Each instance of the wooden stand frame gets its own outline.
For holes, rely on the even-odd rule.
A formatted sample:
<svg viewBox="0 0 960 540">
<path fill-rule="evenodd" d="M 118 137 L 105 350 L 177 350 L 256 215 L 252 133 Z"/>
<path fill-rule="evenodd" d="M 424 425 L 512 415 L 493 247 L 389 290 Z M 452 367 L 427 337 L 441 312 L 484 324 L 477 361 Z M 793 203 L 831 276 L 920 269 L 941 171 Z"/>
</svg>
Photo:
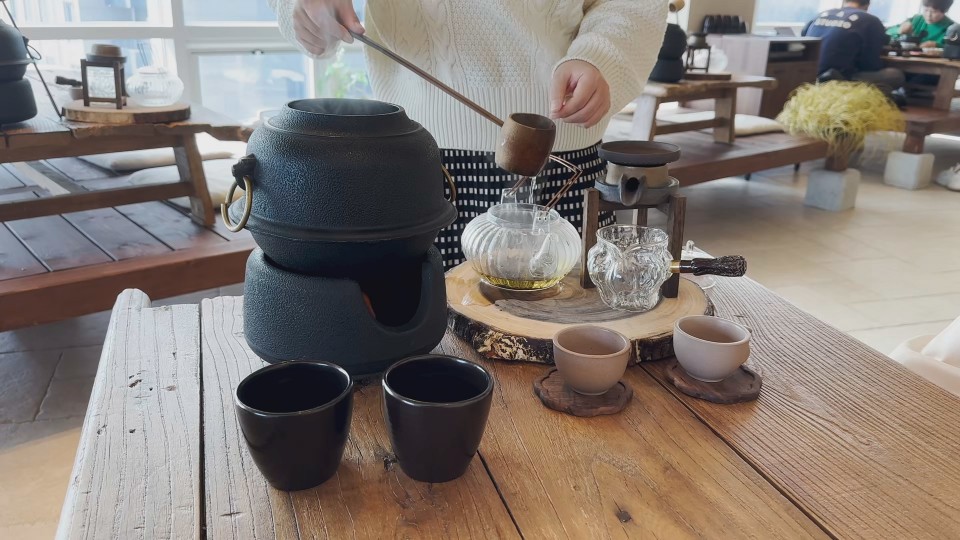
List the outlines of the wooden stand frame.
<svg viewBox="0 0 960 540">
<path fill-rule="evenodd" d="M 125 70 L 124 66 L 125 60 L 118 59 L 111 61 L 93 61 L 85 59 L 81 59 L 82 96 L 84 105 L 88 107 L 94 102 L 114 103 L 118 110 L 123 108 L 124 97 L 125 93 Z M 91 96 L 90 91 L 90 83 L 88 73 L 88 68 L 99 68 L 110 69 L 113 71 L 115 91 L 114 98 L 98 97 Z"/>
<path fill-rule="evenodd" d="M 584 204 L 581 267 L 580 281 L 583 288 L 595 287 L 590 278 L 587 266 L 587 256 L 590 249 L 597 243 L 597 231 L 599 227 L 599 216 L 602 211 L 637 210 L 636 225 L 645 226 L 647 222 L 647 210 L 657 209 L 668 217 L 667 229 L 669 236 L 669 251 L 674 260 L 680 260 L 683 244 L 686 198 L 682 195 L 674 193 L 662 204 L 651 206 L 642 205 L 634 206 L 627 206 L 617 203 L 606 201 L 600 198 L 600 192 L 594 188 L 588 188 L 584 195 Z M 665 298 L 674 298 L 678 297 L 680 274 L 673 274 L 663 285 L 661 291 Z"/>
</svg>

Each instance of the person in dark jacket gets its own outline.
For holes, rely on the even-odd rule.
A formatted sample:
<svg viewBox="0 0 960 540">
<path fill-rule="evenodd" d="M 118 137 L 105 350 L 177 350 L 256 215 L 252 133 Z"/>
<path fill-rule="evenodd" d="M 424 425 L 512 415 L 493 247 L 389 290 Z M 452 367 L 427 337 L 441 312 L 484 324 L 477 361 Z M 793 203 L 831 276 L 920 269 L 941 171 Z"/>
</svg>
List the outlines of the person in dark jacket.
<svg viewBox="0 0 960 540">
<path fill-rule="evenodd" d="M 889 40 L 884 26 L 880 19 L 868 13 L 870 0 L 849 0 L 844 3 L 842 8 L 828 10 L 821 13 L 804 28 L 803 35 L 822 38 L 819 66 L 821 77 L 828 72 L 841 74 L 843 78 L 873 83 L 887 91 L 902 87 L 905 79 L 902 71 L 884 66 L 882 59 L 883 49 Z"/>
</svg>

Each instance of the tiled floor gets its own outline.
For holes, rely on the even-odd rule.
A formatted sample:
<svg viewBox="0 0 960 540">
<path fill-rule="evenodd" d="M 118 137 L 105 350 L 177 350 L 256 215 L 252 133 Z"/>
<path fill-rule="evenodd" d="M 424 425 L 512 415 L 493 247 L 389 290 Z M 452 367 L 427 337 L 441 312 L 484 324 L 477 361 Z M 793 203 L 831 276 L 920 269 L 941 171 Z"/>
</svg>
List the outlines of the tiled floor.
<svg viewBox="0 0 960 540">
<path fill-rule="evenodd" d="M 831 213 L 802 206 L 806 178 L 788 168 L 755 175 L 750 183 L 738 178 L 712 182 L 689 189 L 687 236 L 711 254 L 744 254 L 749 260 L 749 275 L 803 308 L 885 353 L 910 336 L 937 332 L 960 313 L 960 195 L 937 187 L 911 192 L 885 186 L 879 180 L 880 171 L 861 164 L 864 174 L 855 211 Z M 0 539 L 45 538 L 53 535 L 70 473 L 82 418 L 109 316 L 103 313 L 36 328 L 0 334 Z M 928 141 L 930 149 L 938 155 L 937 171 L 960 161 L 960 143 L 941 139 Z M 207 291 L 163 303 L 196 302 L 200 297 L 239 293 L 237 286 L 221 291 Z"/>
</svg>

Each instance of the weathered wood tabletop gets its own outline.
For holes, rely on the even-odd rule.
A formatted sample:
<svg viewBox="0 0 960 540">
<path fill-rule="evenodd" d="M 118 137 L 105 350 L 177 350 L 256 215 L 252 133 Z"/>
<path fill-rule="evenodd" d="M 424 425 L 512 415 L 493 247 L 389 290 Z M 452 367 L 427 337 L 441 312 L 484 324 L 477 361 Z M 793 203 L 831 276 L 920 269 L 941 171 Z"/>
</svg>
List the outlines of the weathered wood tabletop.
<svg viewBox="0 0 960 540">
<path fill-rule="evenodd" d="M 381 415 L 378 381 L 358 386 L 350 441 L 337 476 L 315 489 L 285 494 L 267 487 L 247 452 L 233 411 L 232 392 L 240 378 L 264 364 L 245 345 L 242 328 L 242 298 L 221 297 L 197 306 L 152 307 L 140 291 L 125 291 L 115 306 L 58 532 L 58 538 L 382 538 L 386 537 L 467 538 L 805 538 L 947 538 L 960 536 L 960 468 L 960 401 L 857 341 L 806 314 L 749 279 L 722 279 L 710 294 L 719 315 L 739 321 L 754 331 L 750 365 L 765 377 L 758 401 L 734 405 L 718 405 L 681 395 L 665 380 L 666 361 L 630 367 L 626 379 L 635 391 L 634 400 L 617 416 L 574 418 L 542 407 L 531 386 L 548 366 L 481 360 L 469 347 L 448 335 L 439 350 L 477 360 L 491 370 L 498 384 L 481 449 L 464 478 L 445 484 L 423 484 L 408 479 L 395 463 Z"/>
</svg>

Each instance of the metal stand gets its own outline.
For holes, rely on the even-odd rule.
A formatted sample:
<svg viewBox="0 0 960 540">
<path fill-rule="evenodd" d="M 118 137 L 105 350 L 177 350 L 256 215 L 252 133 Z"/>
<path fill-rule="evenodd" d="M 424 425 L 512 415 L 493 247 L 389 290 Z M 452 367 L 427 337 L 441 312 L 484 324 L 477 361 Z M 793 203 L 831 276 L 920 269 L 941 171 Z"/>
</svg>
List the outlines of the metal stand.
<svg viewBox="0 0 960 540">
<path fill-rule="evenodd" d="M 599 216 L 603 211 L 637 210 L 636 226 L 646 226 L 648 209 L 655 209 L 668 216 L 667 231 L 669 235 L 669 251 L 674 260 L 680 260 L 683 244 L 686 197 L 676 193 L 670 194 L 664 202 L 656 205 L 642 205 L 628 206 L 600 199 L 600 192 L 595 188 L 588 188 L 584 195 L 584 204 L 581 267 L 580 279 L 582 288 L 593 288 L 594 284 L 590 278 L 587 266 L 587 257 L 589 250 L 597 243 L 597 231 L 599 227 Z M 678 294 L 680 274 L 675 272 L 663 285 L 661 289 L 662 295 L 667 298 L 676 298 Z"/>
</svg>

